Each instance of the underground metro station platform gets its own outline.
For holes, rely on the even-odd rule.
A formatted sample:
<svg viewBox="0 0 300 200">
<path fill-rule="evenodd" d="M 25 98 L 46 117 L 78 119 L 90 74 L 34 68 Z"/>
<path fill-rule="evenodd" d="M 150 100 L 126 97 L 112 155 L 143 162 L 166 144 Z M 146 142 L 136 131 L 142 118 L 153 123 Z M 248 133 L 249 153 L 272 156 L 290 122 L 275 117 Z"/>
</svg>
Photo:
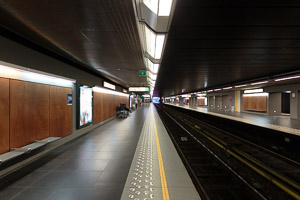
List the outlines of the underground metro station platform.
<svg viewBox="0 0 300 200">
<path fill-rule="evenodd" d="M 202 199 L 217 200 L 232 199 L 300 199 L 300 153 L 299 149 L 300 119 L 300 39 L 300 3 L 293 0 L 278 2 L 255 0 L 250 2 L 202 0 L 99 0 L 95 1 L 77 0 L 67 0 L 63 2 L 30 0 L 26 1 L 2 0 L 0 7 L 0 200 L 31 199 L 73 199 L 131 199 L 135 200 Z"/>
</svg>

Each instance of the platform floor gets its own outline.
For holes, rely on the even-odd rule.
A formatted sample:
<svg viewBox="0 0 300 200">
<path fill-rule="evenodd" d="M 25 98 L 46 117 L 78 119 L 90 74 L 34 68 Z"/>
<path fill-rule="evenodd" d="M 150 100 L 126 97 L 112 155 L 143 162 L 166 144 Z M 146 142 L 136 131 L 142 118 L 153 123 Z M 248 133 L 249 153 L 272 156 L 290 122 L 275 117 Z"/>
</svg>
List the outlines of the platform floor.
<svg viewBox="0 0 300 200">
<path fill-rule="evenodd" d="M 190 199 L 200 199 L 166 131 L 155 110 L 153 105 L 144 104 L 125 119 L 121 119 L 117 118 L 95 129 L 86 135 L 71 142 L 63 146 L 44 157 L 37 162 L 28 170 L 22 170 L 22 177 L 11 181 L 11 184 L 0 190 L 0 200 L 42 200 L 80 200 L 84 199 L 91 200 L 95 199 L 108 200 L 133 199 L 145 199 L 143 197 L 150 199 L 162 199 L 163 195 L 162 191 L 166 191 L 166 184 L 168 188 L 170 199 Z M 158 164 L 157 144 L 154 128 L 154 116 L 156 120 L 157 136 L 159 139 L 161 149 L 160 149 L 164 166 L 166 181 L 161 184 L 161 164 Z M 139 157 L 143 158 L 146 163 L 150 164 L 151 169 L 148 177 L 144 176 L 147 172 L 140 167 L 144 165 L 137 166 Z M 134 173 L 138 167 L 141 179 L 133 180 L 133 178 L 137 178 Z M 135 185 L 130 184 L 134 181 L 136 181 Z M 148 189 L 145 183 L 149 183 Z M 137 191 L 143 187 L 146 189 Z M 144 181 L 143 184 L 138 181 Z"/>
<path fill-rule="evenodd" d="M 213 112 L 208 110 L 207 108 L 203 107 L 195 106 L 197 107 L 191 107 L 187 105 L 182 106 L 178 104 L 166 103 L 166 104 L 174 106 L 181 107 L 188 109 L 213 115 L 225 118 L 255 125 L 272 129 L 281 131 L 292 134 L 299 135 L 300 135 L 300 120 L 294 119 L 289 118 L 291 117 L 285 116 L 271 116 L 241 112 L 233 112 L 215 111 Z"/>
</svg>

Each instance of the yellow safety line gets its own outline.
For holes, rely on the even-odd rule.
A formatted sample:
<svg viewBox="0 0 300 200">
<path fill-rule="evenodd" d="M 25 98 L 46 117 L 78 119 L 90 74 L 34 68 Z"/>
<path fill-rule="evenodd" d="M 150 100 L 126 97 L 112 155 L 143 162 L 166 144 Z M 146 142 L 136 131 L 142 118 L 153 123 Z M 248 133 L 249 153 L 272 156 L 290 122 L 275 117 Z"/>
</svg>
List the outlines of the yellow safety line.
<svg viewBox="0 0 300 200">
<path fill-rule="evenodd" d="M 165 173 L 161 151 L 159 140 L 156 124 L 156 121 L 153 115 L 154 123 L 154 128 L 156 141 L 157 147 L 158 158 L 159 164 L 160 173 L 161 181 L 162 188 L 163 200 L 169 200 L 169 194 L 167 184 Z"/>
<path fill-rule="evenodd" d="M 235 91 L 235 100 L 234 98 L 235 102 L 235 111 L 237 112 L 238 111 L 237 104 L 238 93 L 239 92 Z"/>
</svg>

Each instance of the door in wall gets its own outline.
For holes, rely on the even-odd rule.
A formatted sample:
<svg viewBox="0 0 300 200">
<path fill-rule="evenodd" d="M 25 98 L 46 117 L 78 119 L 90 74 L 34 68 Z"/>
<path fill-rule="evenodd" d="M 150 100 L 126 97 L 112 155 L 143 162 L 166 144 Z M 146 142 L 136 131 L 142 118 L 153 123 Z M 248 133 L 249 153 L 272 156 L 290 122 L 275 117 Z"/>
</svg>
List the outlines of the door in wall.
<svg viewBox="0 0 300 200">
<path fill-rule="evenodd" d="M 287 93 L 283 92 L 282 94 L 281 109 L 281 113 L 284 114 L 290 114 L 290 93 Z"/>
</svg>

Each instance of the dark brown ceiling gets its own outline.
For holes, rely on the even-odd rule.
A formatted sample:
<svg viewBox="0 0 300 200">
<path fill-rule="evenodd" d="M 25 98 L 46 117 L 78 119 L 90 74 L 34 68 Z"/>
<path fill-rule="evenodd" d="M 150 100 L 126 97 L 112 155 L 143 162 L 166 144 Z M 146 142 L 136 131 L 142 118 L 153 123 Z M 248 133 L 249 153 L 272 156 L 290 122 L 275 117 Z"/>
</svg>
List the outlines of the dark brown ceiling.
<svg viewBox="0 0 300 200">
<path fill-rule="evenodd" d="M 177 0 L 177 2 L 164 53 L 160 69 L 156 83 L 155 94 L 162 96 L 167 96 L 206 88 L 210 88 L 228 85 L 239 82 L 267 77 L 300 69 L 300 2 L 295 0 L 278 1 L 254 0 L 250 1 L 238 0 Z"/>
<path fill-rule="evenodd" d="M 145 69 L 143 62 L 143 54 L 137 30 L 137 26 L 133 6 L 132 0 L 64 0 L 60 1 L 46 0 L 32 0 L 28 1 L 12 0 L 0 0 L 0 25 L 43 47 L 48 49 L 63 57 L 104 76 L 124 86 L 131 85 L 140 85 L 147 84 L 146 78 L 138 76 L 138 69 Z"/>
</svg>

